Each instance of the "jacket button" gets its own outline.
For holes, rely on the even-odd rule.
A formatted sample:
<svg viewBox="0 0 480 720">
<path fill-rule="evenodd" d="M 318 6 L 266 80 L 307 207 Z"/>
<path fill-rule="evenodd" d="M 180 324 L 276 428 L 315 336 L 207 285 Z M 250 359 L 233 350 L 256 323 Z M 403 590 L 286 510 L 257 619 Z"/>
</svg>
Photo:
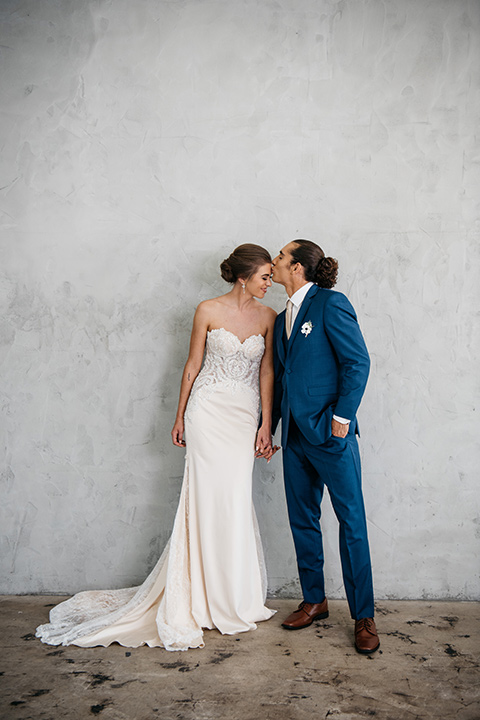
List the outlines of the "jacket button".
<svg viewBox="0 0 480 720">
<path fill-rule="evenodd" d="M 287 374 L 291 374 L 291 369 L 288 369 L 286 370 Z"/>
</svg>

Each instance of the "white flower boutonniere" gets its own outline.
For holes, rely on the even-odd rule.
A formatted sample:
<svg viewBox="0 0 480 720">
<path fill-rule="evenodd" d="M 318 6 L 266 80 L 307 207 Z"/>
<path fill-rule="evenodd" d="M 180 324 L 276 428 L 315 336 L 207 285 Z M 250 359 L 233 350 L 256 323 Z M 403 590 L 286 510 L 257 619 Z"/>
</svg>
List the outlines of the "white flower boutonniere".
<svg viewBox="0 0 480 720">
<path fill-rule="evenodd" d="M 308 321 L 303 324 L 301 328 L 301 332 L 307 337 L 311 332 L 313 328 L 313 325 L 311 321 Z"/>
</svg>

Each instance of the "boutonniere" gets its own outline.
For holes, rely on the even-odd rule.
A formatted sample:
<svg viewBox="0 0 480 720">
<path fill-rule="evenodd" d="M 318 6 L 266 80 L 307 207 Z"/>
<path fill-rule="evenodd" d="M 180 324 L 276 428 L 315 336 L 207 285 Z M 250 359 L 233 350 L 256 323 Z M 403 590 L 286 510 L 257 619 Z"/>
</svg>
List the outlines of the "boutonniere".
<svg viewBox="0 0 480 720">
<path fill-rule="evenodd" d="M 311 332 L 313 328 L 313 325 L 311 321 L 308 321 L 303 324 L 301 328 L 301 332 L 307 337 Z"/>
</svg>

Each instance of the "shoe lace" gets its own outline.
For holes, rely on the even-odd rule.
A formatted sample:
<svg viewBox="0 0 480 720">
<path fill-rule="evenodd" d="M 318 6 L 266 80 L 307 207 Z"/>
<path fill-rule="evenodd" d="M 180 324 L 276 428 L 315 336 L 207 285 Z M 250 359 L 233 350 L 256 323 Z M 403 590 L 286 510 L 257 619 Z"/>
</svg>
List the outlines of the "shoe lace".
<svg viewBox="0 0 480 720">
<path fill-rule="evenodd" d="M 365 629 L 365 630 L 370 631 L 373 629 L 373 622 L 371 618 L 363 618 L 360 620 L 356 621 L 356 626 L 355 628 L 356 632 L 359 632 Z"/>
</svg>

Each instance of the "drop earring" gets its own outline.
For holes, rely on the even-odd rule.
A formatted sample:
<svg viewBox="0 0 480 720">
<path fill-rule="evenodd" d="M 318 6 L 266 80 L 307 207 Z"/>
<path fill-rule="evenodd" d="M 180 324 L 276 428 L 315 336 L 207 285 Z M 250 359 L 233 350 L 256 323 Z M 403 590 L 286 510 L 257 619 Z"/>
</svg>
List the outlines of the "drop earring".
<svg viewBox="0 0 480 720">
<path fill-rule="evenodd" d="M 245 294 L 245 284 L 246 283 L 242 282 L 243 294 Z"/>
</svg>

